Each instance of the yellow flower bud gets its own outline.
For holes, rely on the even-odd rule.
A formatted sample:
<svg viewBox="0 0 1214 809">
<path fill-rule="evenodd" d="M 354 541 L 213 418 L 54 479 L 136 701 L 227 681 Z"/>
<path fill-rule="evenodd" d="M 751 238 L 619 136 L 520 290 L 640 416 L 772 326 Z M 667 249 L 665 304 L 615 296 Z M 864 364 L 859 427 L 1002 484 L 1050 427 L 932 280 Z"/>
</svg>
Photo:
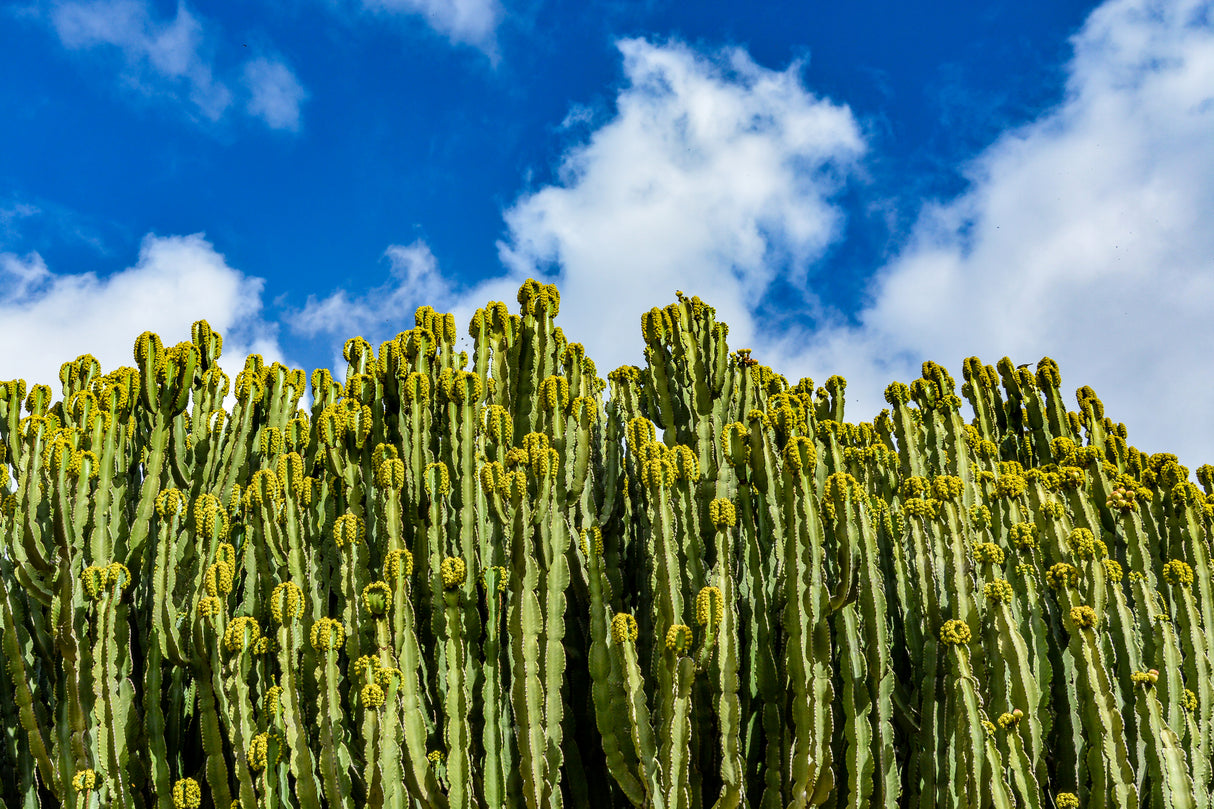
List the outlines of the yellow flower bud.
<svg viewBox="0 0 1214 809">
<path fill-rule="evenodd" d="M 304 608 L 302 590 L 295 582 L 286 581 L 276 586 L 271 596 L 270 607 L 273 620 L 280 625 L 302 616 Z"/>
<path fill-rule="evenodd" d="M 446 464 L 440 461 L 428 464 L 425 470 L 423 478 L 426 491 L 431 497 L 444 497 L 450 494 L 451 486 L 449 474 Z"/>
<path fill-rule="evenodd" d="M 1069 616 L 1072 622 L 1078 627 L 1082 629 L 1086 629 L 1095 628 L 1097 621 L 1097 616 L 1093 608 L 1089 606 L 1076 606 L 1070 609 Z"/>
<path fill-rule="evenodd" d="M 335 543 L 338 548 L 344 548 L 348 546 L 352 549 L 355 545 L 365 542 L 366 530 L 365 523 L 361 517 L 353 514 L 346 514 L 338 517 L 334 522 L 333 533 Z"/>
<path fill-rule="evenodd" d="M 630 614 L 624 613 L 618 613 L 612 618 L 611 629 L 612 636 L 616 643 L 635 642 L 638 635 L 638 626 L 635 617 Z"/>
<path fill-rule="evenodd" d="M 1047 584 L 1056 589 L 1073 588 L 1077 586 L 1079 572 L 1077 568 L 1067 563 L 1057 563 L 1050 567 L 1046 573 L 1046 578 Z"/>
<path fill-rule="evenodd" d="M 237 617 L 230 621 L 225 632 L 223 642 L 226 649 L 230 652 L 238 652 L 253 645 L 261 636 L 261 631 L 258 622 L 252 617 Z"/>
<path fill-rule="evenodd" d="M 318 620 L 312 625 L 310 640 L 312 647 L 319 652 L 340 649 L 345 639 L 345 630 L 340 622 L 326 617 Z"/>
<path fill-rule="evenodd" d="M 992 542 L 983 542 L 975 545 L 972 550 L 972 555 L 975 560 L 983 564 L 1003 564 L 1005 560 L 1005 552 L 996 544 Z"/>
<path fill-rule="evenodd" d="M 724 611 L 723 595 L 719 588 L 712 586 L 706 586 L 700 590 L 696 597 L 695 610 L 697 624 L 703 627 L 719 625 L 723 619 Z"/>
<path fill-rule="evenodd" d="M 685 655 L 692 645 L 692 632 L 689 626 L 681 624 L 674 624 L 668 630 L 665 639 L 665 646 L 668 651 L 673 651 L 677 655 Z"/>
<path fill-rule="evenodd" d="M 463 559 L 456 557 L 446 557 L 442 562 L 440 566 L 440 573 L 444 589 L 448 590 L 452 590 L 462 585 L 466 578 L 466 566 Z"/>
<path fill-rule="evenodd" d="M 709 502 L 709 512 L 710 520 L 718 532 L 736 525 L 736 510 L 734 504 L 726 498 L 716 498 Z"/>
<path fill-rule="evenodd" d="M 254 736 L 250 742 L 247 753 L 247 757 L 250 769 L 256 772 L 266 769 L 267 763 L 268 741 L 268 733 L 263 732 Z"/>
<path fill-rule="evenodd" d="M 386 699 L 385 693 L 381 686 L 374 681 L 363 686 L 360 693 L 361 699 L 363 704 L 366 708 L 374 710 L 383 706 Z"/>
<path fill-rule="evenodd" d="M 403 574 L 406 578 L 412 575 L 414 563 L 412 553 L 405 549 L 399 549 L 394 551 L 390 551 L 386 554 L 383 569 L 384 580 L 391 586 L 395 586 Z"/>
<path fill-rule="evenodd" d="M 945 622 L 940 629 L 940 638 L 941 642 L 947 645 L 965 645 L 969 643 L 972 637 L 970 627 L 963 621 L 954 619 Z"/>
<path fill-rule="evenodd" d="M 199 784 L 193 778 L 185 778 L 177 781 L 172 789 L 172 798 L 174 809 L 198 809 L 201 804 L 201 790 Z"/>
<path fill-rule="evenodd" d="M 1008 581 L 1003 579 L 997 579 L 984 584 L 984 596 L 989 600 L 999 602 L 1010 602 L 1013 596 L 1013 591 L 1012 587 Z"/>
<path fill-rule="evenodd" d="M 1187 587 L 1191 586 L 1194 580 L 1194 575 L 1192 567 L 1183 561 L 1174 559 L 1164 564 L 1163 569 L 1163 577 L 1170 585 L 1177 586 Z"/>
<path fill-rule="evenodd" d="M 86 769 L 84 770 L 78 770 L 73 777 L 72 782 L 72 786 L 77 793 L 93 791 L 97 786 L 98 780 L 97 775 L 93 769 Z"/>
<path fill-rule="evenodd" d="M 377 617 L 384 616 L 392 602 L 392 595 L 389 586 L 383 581 L 377 581 L 369 584 L 362 590 L 362 598 L 364 606 L 367 612 Z"/>
<path fill-rule="evenodd" d="M 233 587 L 233 571 L 231 566 L 225 562 L 216 562 L 207 568 L 204 578 L 204 588 L 209 596 L 215 597 L 220 596 L 225 596 L 230 593 Z"/>
</svg>

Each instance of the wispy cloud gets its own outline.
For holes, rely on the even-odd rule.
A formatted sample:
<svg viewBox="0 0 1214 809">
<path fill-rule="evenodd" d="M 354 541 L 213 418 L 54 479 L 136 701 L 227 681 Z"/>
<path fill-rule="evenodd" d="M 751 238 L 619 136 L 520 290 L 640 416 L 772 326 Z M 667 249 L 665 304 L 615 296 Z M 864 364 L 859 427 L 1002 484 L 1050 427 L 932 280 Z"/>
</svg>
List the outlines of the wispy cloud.
<svg viewBox="0 0 1214 809">
<path fill-rule="evenodd" d="M 49 20 L 64 47 L 74 51 L 112 51 L 121 57 L 119 76 L 122 84 L 144 96 L 169 99 L 185 105 L 191 114 L 213 123 L 224 117 L 238 100 L 231 81 L 218 77 L 214 56 L 216 38 L 210 25 L 179 2 L 173 19 L 160 19 L 145 0 L 69 0 L 53 4 Z M 266 122 L 271 128 L 298 129 L 299 105 L 306 95 L 295 76 L 283 62 L 265 57 L 255 57 L 244 65 L 243 78 L 249 96 L 245 107 L 249 114 Z"/>
<path fill-rule="evenodd" d="M 412 314 L 418 306 L 450 307 L 458 304 L 453 290 L 439 272 L 438 264 L 428 245 L 420 239 L 408 245 L 392 245 L 384 253 L 389 266 L 388 278 L 384 284 L 354 297 L 344 290 L 338 290 L 323 298 L 309 296 L 302 310 L 289 313 L 286 319 L 292 332 L 309 338 L 326 337 L 342 340 L 356 334 L 364 336 L 374 345 L 397 334 L 401 330 L 412 326 Z M 334 369 L 345 367 L 339 356 L 334 361 Z"/>
<path fill-rule="evenodd" d="M 429 26 L 455 43 L 471 45 L 484 51 L 492 58 L 496 58 L 496 29 L 502 18 L 502 8 L 498 0 L 361 0 L 364 8 L 377 12 L 423 17 Z"/>
<path fill-rule="evenodd" d="M 1059 361 L 1067 390 L 1090 384 L 1104 400 L 1109 417 L 1127 424 L 1130 442 L 1146 452 L 1175 451 L 1190 468 L 1214 460 L 1214 431 L 1207 406 L 1214 395 L 1208 357 L 1214 326 L 1208 310 L 1214 299 L 1214 231 L 1208 226 L 1214 200 L 1214 37 L 1209 2 L 1112 0 L 1095 10 L 1074 38 L 1064 102 L 1028 125 L 1004 133 L 964 169 L 970 188 L 954 200 L 926 201 L 906 247 L 872 279 L 869 300 L 853 328 L 838 318 L 833 326 L 796 334 L 771 348 L 774 358 L 807 374 L 846 373 L 856 418 L 870 417 L 881 408 L 881 388 L 889 379 L 917 377 L 919 361 L 933 358 L 958 374 L 963 357 L 977 354 L 990 363 L 1007 354 L 1019 363 L 1049 355 Z"/>
<path fill-rule="evenodd" d="M 257 58 L 245 63 L 243 70 L 243 82 L 249 95 L 246 107 L 248 113 L 263 120 L 270 128 L 297 131 L 300 125 L 300 106 L 308 95 L 290 69 L 283 62 L 264 58 Z"/>
<path fill-rule="evenodd" d="M 31 383 L 55 383 L 61 363 L 88 352 L 95 355 L 106 370 L 133 363 L 131 352 L 136 336 L 145 330 L 157 331 L 168 344 L 189 339 L 191 323 L 203 318 L 225 336 L 224 361 L 239 369 L 248 353 L 262 353 L 268 361 L 282 358 L 275 327 L 261 318 L 263 281 L 232 268 L 200 234 L 188 236 L 144 238 L 136 265 L 104 277 L 92 273 L 74 274 L 52 272 L 37 252 L 22 256 L 0 252 L 0 355 L 5 357 L 5 375 L 27 379 Z"/>
</svg>

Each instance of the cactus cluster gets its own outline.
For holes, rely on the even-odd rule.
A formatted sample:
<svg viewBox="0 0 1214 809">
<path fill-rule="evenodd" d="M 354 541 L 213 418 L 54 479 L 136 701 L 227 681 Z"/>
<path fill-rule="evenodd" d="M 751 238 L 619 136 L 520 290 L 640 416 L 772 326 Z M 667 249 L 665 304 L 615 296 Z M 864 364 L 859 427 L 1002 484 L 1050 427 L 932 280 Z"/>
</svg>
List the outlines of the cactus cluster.
<svg viewBox="0 0 1214 809">
<path fill-rule="evenodd" d="M 845 379 L 789 381 L 742 350 L 731 352 L 712 306 L 686 296 L 642 316 L 645 366 L 622 366 L 601 379 L 591 359 L 555 325 L 561 298 L 554 287 L 528 280 L 518 292 L 519 314 L 497 301 L 477 310 L 470 325 L 473 353 L 457 352 L 454 317 L 422 306 L 409 329 L 375 349 L 360 337 L 345 343 L 346 376 L 298 371 L 251 355 L 233 381 L 218 365 L 223 339 L 202 321 L 175 347 L 147 332 L 135 342 L 134 365 L 105 372 L 90 355 L 62 365 L 60 393 L 21 381 L 0 383 L 0 796 L 3 806 L 241 807 L 655 807 L 1210 807 L 1214 774 L 1214 675 L 1208 630 L 1214 623 L 1210 537 L 1214 527 L 1214 466 L 1197 469 L 1198 489 L 1174 455 L 1139 453 L 1088 387 L 1078 390 L 1079 411 L 1065 409 L 1058 366 L 1047 357 L 1035 369 L 966 359 L 961 393 L 945 368 L 925 362 L 920 379 L 887 387 L 888 408 L 869 423 L 844 421 Z M 971 424 L 960 416 L 961 395 L 974 407 Z"/>
</svg>

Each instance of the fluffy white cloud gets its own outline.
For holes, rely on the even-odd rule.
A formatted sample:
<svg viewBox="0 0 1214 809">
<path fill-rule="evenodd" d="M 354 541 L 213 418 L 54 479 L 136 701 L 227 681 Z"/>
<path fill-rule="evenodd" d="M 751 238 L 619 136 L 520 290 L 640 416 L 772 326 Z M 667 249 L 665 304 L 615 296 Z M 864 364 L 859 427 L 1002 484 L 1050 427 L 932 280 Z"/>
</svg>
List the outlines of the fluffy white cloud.
<svg viewBox="0 0 1214 809">
<path fill-rule="evenodd" d="M 1130 443 L 1147 452 L 1175 451 L 1190 468 L 1214 460 L 1214 428 L 1209 408 L 1214 392 L 1207 351 L 1214 338 L 1214 231 L 1208 226 L 1214 200 L 1214 36 L 1208 3 L 1111 0 L 1094 11 L 1074 38 L 1064 102 L 1033 122 L 1004 134 L 965 168 L 970 188 L 956 199 L 925 204 L 905 249 L 872 279 L 870 304 L 858 315 L 859 328 L 836 324 L 772 347 L 785 365 L 818 375 L 843 372 L 859 405 L 852 418 L 869 418 L 882 407 L 881 388 L 889 379 L 917 377 L 919 362 L 929 358 L 946 365 L 959 378 L 962 358 L 976 354 L 990 364 L 1006 354 L 1020 364 L 1048 355 L 1058 360 L 1067 392 L 1090 384 L 1105 402 L 1107 415 L 1127 425 Z"/>
<path fill-rule="evenodd" d="M 145 330 L 156 331 L 167 344 L 190 339 L 191 323 L 204 318 L 225 337 L 223 363 L 230 374 L 240 369 L 247 353 L 261 353 L 269 361 L 284 359 L 273 328 L 260 320 L 263 280 L 246 276 L 233 267 L 200 235 L 172 237 L 146 236 L 136 265 L 102 278 L 92 273 L 58 274 L 50 270 L 36 252 L 23 257 L 8 253 L 0 253 L 0 356 L 4 356 L 4 378 L 24 378 L 30 383 L 50 383 L 58 392 L 58 371 L 61 364 L 87 352 L 96 356 L 105 370 L 133 363 L 132 350 L 136 337 Z"/>
<path fill-rule="evenodd" d="M 481 49 L 493 57 L 496 51 L 496 28 L 502 16 L 502 9 L 498 0 L 363 0 L 363 6 L 370 10 L 389 13 L 422 16 L 433 29 L 457 43 L 467 44 Z"/>
<path fill-rule="evenodd" d="M 739 48 L 704 54 L 677 42 L 660 44 L 634 39 L 619 42 L 627 82 L 616 98 L 616 114 L 564 156 L 558 183 L 523 197 L 505 213 L 509 236 L 499 245 L 502 259 L 516 279 L 551 269 L 562 292 L 562 319 L 604 370 L 641 360 L 640 312 L 670 302 L 678 287 L 709 300 L 731 325 L 733 343 L 747 346 L 756 336 L 751 312 L 777 277 L 805 284 L 807 268 L 840 233 L 844 214 L 831 198 L 865 149 L 856 121 L 848 109 L 812 94 L 800 83 L 800 63 L 778 72 L 758 65 Z"/>
<path fill-rule="evenodd" d="M 250 115 L 260 118 L 271 128 L 298 131 L 300 123 L 300 106 L 308 95 L 290 69 L 280 61 L 263 58 L 256 58 L 246 63 L 243 70 L 243 80 L 249 94 L 246 110 Z"/>
<path fill-rule="evenodd" d="M 209 121 L 219 121 L 232 106 L 234 96 L 230 81 L 217 78 L 212 56 L 214 38 L 206 24 L 179 1 L 173 20 L 159 20 L 145 0 L 66 0 L 54 3 L 49 20 L 64 46 L 72 51 L 111 47 L 121 54 L 124 64 L 120 80 L 132 89 L 149 96 L 164 97 L 187 103 L 194 113 Z M 299 106 L 305 95 L 297 79 L 282 62 L 257 56 L 246 64 L 243 73 L 248 96 L 247 111 L 273 128 L 297 129 Z"/>
</svg>

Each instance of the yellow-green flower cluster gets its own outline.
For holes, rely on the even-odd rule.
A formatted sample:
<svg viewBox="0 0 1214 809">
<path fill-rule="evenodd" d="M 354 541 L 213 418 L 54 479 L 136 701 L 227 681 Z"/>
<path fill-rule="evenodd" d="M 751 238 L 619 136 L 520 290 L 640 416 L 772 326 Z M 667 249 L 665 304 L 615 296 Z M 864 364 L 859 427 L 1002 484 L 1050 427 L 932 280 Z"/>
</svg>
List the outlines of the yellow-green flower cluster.
<svg viewBox="0 0 1214 809">
<path fill-rule="evenodd" d="M 1019 497 L 1023 495 L 1026 489 L 1026 480 L 1022 474 L 1010 473 L 1012 474 L 1001 474 L 996 480 L 996 492 L 999 496 L 1011 499 Z"/>
<path fill-rule="evenodd" d="M 721 446 L 726 462 L 735 467 L 742 467 L 749 463 L 750 450 L 749 437 L 749 432 L 746 426 L 738 422 L 732 422 L 723 427 L 721 437 Z"/>
<path fill-rule="evenodd" d="M 182 778 L 175 783 L 172 792 L 172 798 L 174 809 L 198 809 L 201 804 L 201 790 L 199 784 L 193 778 Z"/>
<path fill-rule="evenodd" d="M 625 613 L 618 613 L 612 618 L 611 629 L 612 636 L 616 643 L 635 642 L 638 635 L 638 627 L 636 619 L 633 615 Z"/>
<path fill-rule="evenodd" d="M 200 598 L 197 604 L 197 612 L 199 616 L 206 617 L 211 617 L 220 615 L 223 610 L 223 605 L 219 598 L 210 596 L 205 596 Z"/>
<path fill-rule="evenodd" d="M 72 782 L 72 786 L 77 793 L 85 792 L 89 792 L 96 789 L 98 780 L 96 772 L 90 768 L 83 770 L 78 770 L 73 777 Z"/>
<path fill-rule="evenodd" d="M 1046 580 L 1048 585 L 1056 589 L 1073 588 L 1077 586 L 1079 573 L 1078 569 L 1072 565 L 1060 562 L 1053 565 L 1046 571 Z"/>
<path fill-rule="evenodd" d="M 270 608 L 273 620 L 280 625 L 301 616 L 304 608 L 301 588 L 293 582 L 287 581 L 276 586 L 271 595 Z"/>
<path fill-rule="evenodd" d="M 447 557 L 440 563 L 440 573 L 444 589 L 448 590 L 452 590 L 462 585 L 466 578 L 466 565 L 463 559 L 456 557 Z"/>
<path fill-rule="evenodd" d="M 940 638 L 941 642 L 947 645 L 964 645 L 969 643 L 972 636 L 970 628 L 964 621 L 955 619 L 944 622 L 940 630 Z"/>
<path fill-rule="evenodd" d="M 426 493 L 432 497 L 444 497 L 450 494 L 451 486 L 449 472 L 445 463 L 439 461 L 427 465 L 423 477 Z"/>
<path fill-rule="evenodd" d="M 1084 629 L 1090 629 L 1095 627 L 1097 623 L 1097 615 L 1094 609 L 1089 606 L 1081 605 L 1070 608 L 1069 616 L 1071 621 L 1078 627 Z"/>
<path fill-rule="evenodd" d="M 998 726 L 1005 731 L 1009 731 L 1015 728 L 1023 717 L 1023 711 L 1017 708 L 1010 712 L 1003 713 L 998 717 L 997 722 Z"/>
<path fill-rule="evenodd" d="M 226 649 L 230 652 L 237 652 L 246 648 L 255 643 L 261 636 L 261 631 L 258 622 L 252 617 L 242 616 L 231 620 L 226 629 L 223 642 Z"/>
<path fill-rule="evenodd" d="M 723 530 L 736 525 L 736 510 L 734 505 L 730 500 L 722 498 L 716 498 L 709 502 L 709 511 L 710 521 L 717 530 Z"/>
<path fill-rule="evenodd" d="M 962 478 L 954 476 L 945 475 L 935 476 L 932 482 L 932 492 L 935 498 L 941 501 L 953 501 L 960 497 L 964 489 L 964 482 Z"/>
<path fill-rule="evenodd" d="M 1061 520 L 1063 514 L 1066 514 L 1066 507 L 1055 500 L 1046 500 L 1042 505 L 1042 514 L 1046 515 L 1052 520 Z"/>
<path fill-rule="evenodd" d="M 996 579 L 985 584 L 983 590 L 984 596 L 989 600 L 997 602 L 1010 602 L 1013 596 L 1013 589 L 1010 583 L 1004 579 Z"/>
<path fill-rule="evenodd" d="M 227 562 L 216 562 L 207 568 L 204 578 L 204 588 L 209 596 L 225 596 L 230 593 L 233 587 L 233 579 L 234 575 L 232 567 Z"/>
<path fill-rule="evenodd" d="M 601 529 L 596 525 L 580 531 L 580 536 L 579 545 L 583 554 L 589 556 L 592 547 L 595 556 L 601 557 L 604 549 Z"/>
<path fill-rule="evenodd" d="M 980 504 L 974 504 L 969 511 L 969 516 L 972 524 L 975 529 L 980 529 L 990 525 L 992 517 L 990 510 L 987 506 Z"/>
<path fill-rule="evenodd" d="M 404 548 L 387 552 L 385 557 L 383 571 L 385 581 L 393 584 L 398 581 L 401 575 L 408 577 L 412 575 L 414 562 L 412 553 Z"/>
<path fill-rule="evenodd" d="M 310 634 L 310 641 L 313 648 L 317 651 L 326 651 L 339 649 L 345 640 L 345 631 L 343 625 L 335 619 L 325 617 L 316 621 L 312 626 Z"/>
<path fill-rule="evenodd" d="M 1055 796 L 1055 806 L 1059 809 L 1077 809 L 1080 805 L 1078 797 L 1072 793 L 1063 792 L 1059 793 Z"/>
<path fill-rule="evenodd" d="M 668 651 L 673 651 L 677 655 L 682 655 L 687 653 L 691 646 L 692 642 L 692 630 L 687 625 L 681 624 L 674 624 L 668 630 L 665 639 L 665 646 Z"/>
<path fill-rule="evenodd" d="M 1189 689 L 1185 689 L 1183 693 L 1181 704 L 1186 711 L 1195 712 L 1198 707 L 1198 701 L 1195 692 Z"/>
<path fill-rule="evenodd" d="M 368 584 L 362 591 L 362 599 L 365 610 L 374 616 L 381 617 L 385 615 L 391 603 L 392 597 L 391 590 L 385 581 L 376 581 Z"/>
<path fill-rule="evenodd" d="M 723 595 L 719 588 L 712 586 L 706 586 L 699 591 L 696 598 L 695 607 L 696 621 L 699 626 L 719 625 L 723 619 L 724 613 Z"/>
<path fill-rule="evenodd" d="M 1191 586 L 1194 580 L 1194 575 L 1192 567 L 1183 561 L 1174 559 L 1164 564 L 1163 569 L 1163 577 L 1170 585 L 1187 587 Z"/>
<path fill-rule="evenodd" d="M 509 583 L 509 570 L 503 566 L 490 566 L 482 569 L 479 579 L 480 585 L 488 590 L 490 589 L 490 578 L 493 582 L 493 589 L 497 592 L 504 592 L 508 589 Z"/>
<path fill-rule="evenodd" d="M 938 507 L 939 501 L 931 498 L 927 499 L 917 498 L 909 498 L 903 502 L 903 512 L 913 517 L 919 517 L 925 519 L 934 519 L 938 514 Z"/>
<path fill-rule="evenodd" d="M 373 709 L 379 709 L 384 705 L 386 698 L 385 692 L 381 686 L 374 681 L 363 686 L 360 693 L 361 701 L 366 708 Z"/>
<path fill-rule="evenodd" d="M 345 514 L 340 516 L 335 520 L 333 528 L 333 535 L 335 543 L 338 548 L 350 547 L 365 542 L 366 528 L 364 520 L 356 514 Z"/>
<path fill-rule="evenodd" d="M 250 742 L 247 753 L 248 764 L 251 770 L 258 772 L 265 769 L 267 765 L 268 743 L 268 733 L 263 732 L 255 735 Z"/>
<path fill-rule="evenodd" d="M 1131 674 L 1131 681 L 1137 685 L 1149 686 L 1157 683 L 1159 676 L 1159 671 L 1153 668 L 1146 672 L 1135 672 Z"/>
<path fill-rule="evenodd" d="M 268 715 L 276 717 L 280 713 L 281 707 L 282 688 L 278 685 L 272 685 L 266 692 L 263 698 L 263 706 L 265 711 Z"/>
<path fill-rule="evenodd" d="M 1080 527 L 1071 531 L 1068 537 L 1068 541 L 1074 555 L 1080 559 L 1092 559 L 1096 552 L 1096 547 L 1095 540 L 1092 533 L 1089 529 Z"/>
<path fill-rule="evenodd" d="M 1107 580 L 1116 583 L 1122 581 L 1124 574 L 1122 566 L 1116 560 L 1105 558 L 1102 562 Z"/>
<path fill-rule="evenodd" d="M 1027 551 L 1037 547 L 1037 528 L 1035 524 L 1026 522 L 1021 522 L 1011 526 L 1010 537 L 1011 543 L 1017 548 L 1022 551 Z"/>
<path fill-rule="evenodd" d="M 1003 564 L 1005 560 L 1005 551 L 994 542 L 982 542 L 976 544 L 972 550 L 972 556 L 978 562 L 984 564 Z"/>
</svg>

